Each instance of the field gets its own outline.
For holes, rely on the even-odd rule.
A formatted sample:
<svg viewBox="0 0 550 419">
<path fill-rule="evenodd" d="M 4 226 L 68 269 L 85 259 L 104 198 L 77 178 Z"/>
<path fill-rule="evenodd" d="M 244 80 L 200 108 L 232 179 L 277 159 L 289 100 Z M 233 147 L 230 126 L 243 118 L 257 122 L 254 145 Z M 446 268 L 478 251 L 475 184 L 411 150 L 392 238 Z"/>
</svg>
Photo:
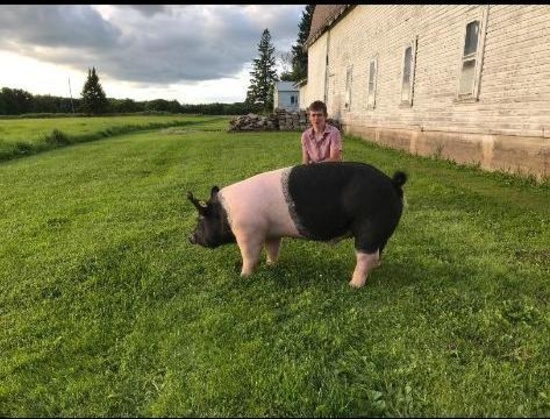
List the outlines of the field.
<svg viewBox="0 0 550 419">
<path fill-rule="evenodd" d="M 371 163 L 389 174 L 400 168 L 410 176 L 405 189 L 407 204 L 401 223 L 388 243 L 382 266 L 371 274 L 365 286 L 357 291 L 347 285 L 356 262 L 351 238 L 335 245 L 284 238 L 278 265 L 269 268 L 262 262 L 250 279 L 239 278 L 239 250 L 234 244 L 212 250 L 190 245 L 186 237 L 196 223 L 196 209 L 184 198 L 187 191 L 206 199 L 213 184 L 223 186 L 260 172 L 300 162 L 298 132 L 227 133 L 228 118 L 184 117 L 172 127 L 151 127 L 145 116 L 143 122 L 112 122 L 148 128 L 78 143 L 0 162 L 0 416 L 24 417 L 311 416 L 319 417 L 394 416 L 541 417 L 550 416 L 550 185 L 410 155 L 372 145 L 354 137 L 344 137 L 344 159 Z M 18 133 L 0 120 L 0 137 L 6 142 L 32 137 L 37 132 L 30 121 L 16 120 Z M 58 129 L 69 136 L 83 133 L 53 124 L 42 132 Z M 112 126 L 90 127 L 88 139 Z"/>
<path fill-rule="evenodd" d="M 29 155 L 76 143 L 86 142 L 140 130 L 168 127 L 178 127 L 190 125 L 207 120 L 207 117 L 172 115 L 151 115 L 147 116 L 117 116 L 85 118 L 76 117 L 54 118 L 10 119 L 0 120 L 0 161 L 7 160 L 17 157 Z M 219 120 L 221 117 L 208 117 L 210 121 Z"/>
</svg>

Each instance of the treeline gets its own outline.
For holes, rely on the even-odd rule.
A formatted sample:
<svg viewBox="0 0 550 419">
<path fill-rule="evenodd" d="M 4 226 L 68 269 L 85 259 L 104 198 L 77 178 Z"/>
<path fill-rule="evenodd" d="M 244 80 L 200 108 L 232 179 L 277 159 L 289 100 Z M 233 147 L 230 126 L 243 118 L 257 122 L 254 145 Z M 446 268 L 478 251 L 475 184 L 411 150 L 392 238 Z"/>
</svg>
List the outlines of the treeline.
<svg viewBox="0 0 550 419">
<path fill-rule="evenodd" d="M 223 103 L 197 104 L 181 104 L 175 100 L 156 99 L 149 101 L 135 101 L 131 99 L 120 99 L 108 98 L 106 113 L 111 114 L 144 113 L 172 113 L 218 115 L 241 115 L 249 113 L 261 113 L 261 106 L 249 104 L 242 102 L 236 102 L 231 104 Z M 23 116 L 58 114 L 88 114 L 84 110 L 81 98 L 67 98 L 48 95 L 34 95 L 24 90 L 4 87 L 0 91 L 0 115 Z"/>
</svg>

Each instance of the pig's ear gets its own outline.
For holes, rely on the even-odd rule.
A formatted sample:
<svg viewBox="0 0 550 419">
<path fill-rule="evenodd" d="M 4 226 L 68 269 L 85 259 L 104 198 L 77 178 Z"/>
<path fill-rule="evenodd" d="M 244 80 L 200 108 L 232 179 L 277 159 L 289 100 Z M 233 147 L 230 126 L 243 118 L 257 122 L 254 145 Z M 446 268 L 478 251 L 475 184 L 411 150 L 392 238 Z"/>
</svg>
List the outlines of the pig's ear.
<svg viewBox="0 0 550 419">
<path fill-rule="evenodd" d="M 220 190 L 218 186 L 216 186 L 216 185 L 212 187 L 211 192 L 211 198 L 213 198 L 219 191 Z"/>
<path fill-rule="evenodd" d="M 207 211 L 207 207 L 204 206 L 200 204 L 200 202 L 195 198 L 193 196 L 191 192 L 187 192 L 187 197 L 193 204 L 197 209 L 200 215 L 206 215 Z"/>
</svg>

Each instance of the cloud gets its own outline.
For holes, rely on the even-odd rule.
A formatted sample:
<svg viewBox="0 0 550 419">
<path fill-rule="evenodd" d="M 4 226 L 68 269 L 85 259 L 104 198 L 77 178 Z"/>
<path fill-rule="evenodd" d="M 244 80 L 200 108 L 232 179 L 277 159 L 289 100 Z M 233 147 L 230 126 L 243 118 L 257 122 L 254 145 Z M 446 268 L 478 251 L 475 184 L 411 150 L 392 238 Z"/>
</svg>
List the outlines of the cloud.
<svg viewBox="0 0 550 419">
<path fill-rule="evenodd" d="M 136 10 L 144 15 L 149 17 L 153 16 L 158 13 L 159 14 L 163 13 L 165 10 L 167 6 L 163 5 L 126 5 L 126 7 L 132 8 Z"/>
<path fill-rule="evenodd" d="M 5 49 L 21 49 L 30 53 L 37 48 L 91 48 L 95 49 L 110 48 L 115 45 L 121 34 L 117 27 L 104 20 L 98 11 L 89 6 L 75 5 L 48 5 L 37 6 L 21 5 L 17 6 L 11 5 L 1 5 L 0 10 L 0 46 Z"/>
<path fill-rule="evenodd" d="M 0 5 L 0 49 L 87 73 L 88 68 L 95 67 L 102 79 L 153 86 L 187 83 L 195 84 L 216 79 L 237 78 L 245 66 L 258 56 L 258 46 L 263 30 L 267 28 L 272 36 L 272 42 L 278 52 L 289 51 L 298 36 L 298 24 L 305 5 L 119 5 L 43 5 L 31 6 Z"/>
</svg>

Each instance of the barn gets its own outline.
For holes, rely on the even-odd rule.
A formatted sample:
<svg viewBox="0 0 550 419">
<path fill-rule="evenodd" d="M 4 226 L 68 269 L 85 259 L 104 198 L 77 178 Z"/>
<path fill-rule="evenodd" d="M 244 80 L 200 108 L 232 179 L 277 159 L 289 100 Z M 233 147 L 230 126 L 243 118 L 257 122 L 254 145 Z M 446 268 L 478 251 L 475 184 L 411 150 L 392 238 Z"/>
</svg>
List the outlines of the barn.
<svg viewBox="0 0 550 419">
<path fill-rule="evenodd" d="M 478 165 L 487 170 L 499 170 L 546 179 L 550 176 L 550 6 L 541 5 L 317 5 L 313 12 L 309 36 L 304 46 L 308 53 L 308 80 L 300 85 L 300 103 L 305 107 L 314 100 L 320 99 L 326 102 L 330 118 L 340 119 L 345 133 L 416 154 L 448 159 L 461 163 Z"/>
</svg>

